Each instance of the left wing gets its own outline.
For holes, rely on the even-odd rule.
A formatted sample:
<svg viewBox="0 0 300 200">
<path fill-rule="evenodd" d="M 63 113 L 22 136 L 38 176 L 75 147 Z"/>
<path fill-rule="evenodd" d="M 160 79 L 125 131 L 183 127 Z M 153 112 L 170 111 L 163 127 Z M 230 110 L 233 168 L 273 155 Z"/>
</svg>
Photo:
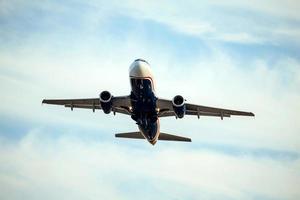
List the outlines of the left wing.
<svg viewBox="0 0 300 200">
<path fill-rule="evenodd" d="M 91 109 L 95 112 L 95 109 L 101 109 L 100 99 L 98 98 L 88 98 L 84 99 L 45 99 L 41 102 L 46 104 L 61 105 L 71 108 L 72 111 L 74 107 L 75 108 Z M 112 97 L 112 111 L 115 113 L 120 113 L 124 114 L 131 115 L 131 112 L 129 108 L 131 106 L 130 97 L 128 96 L 121 96 L 117 97 Z"/>
<path fill-rule="evenodd" d="M 240 111 L 227 109 L 210 107 L 199 105 L 189 104 L 187 103 L 185 104 L 186 108 L 186 115 L 194 115 L 198 116 L 198 118 L 201 116 L 212 116 L 221 117 L 222 120 L 223 118 L 224 117 L 229 117 L 232 115 L 249 116 L 253 116 L 255 115 L 251 112 Z M 160 110 L 159 114 L 158 115 L 159 117 L 176 116 L 174 112 L 173 107 L 172 101 L 158 98 L 157 101 L 157 106 Z"/>
</svg>

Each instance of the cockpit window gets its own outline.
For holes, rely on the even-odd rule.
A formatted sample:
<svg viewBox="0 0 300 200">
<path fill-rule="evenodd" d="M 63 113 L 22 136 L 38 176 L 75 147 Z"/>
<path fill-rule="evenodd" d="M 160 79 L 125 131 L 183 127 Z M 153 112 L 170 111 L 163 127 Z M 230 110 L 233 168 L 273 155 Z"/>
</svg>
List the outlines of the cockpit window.
<svg viewBox="0 0 300 200">
<path fill-rule="evenodd" d="M 136 59 L 135 62 L 139 61 L 144 62 L 148 64 L 149 64 L 146 60 L 142 59 Z"/>
<path fill-rule="evenodd" d="M 131 79 L 131 85 L 134 92 L 140 92 L 151 91 L 152 89 L 151 81 L 147 79 Z"/>
</svg>

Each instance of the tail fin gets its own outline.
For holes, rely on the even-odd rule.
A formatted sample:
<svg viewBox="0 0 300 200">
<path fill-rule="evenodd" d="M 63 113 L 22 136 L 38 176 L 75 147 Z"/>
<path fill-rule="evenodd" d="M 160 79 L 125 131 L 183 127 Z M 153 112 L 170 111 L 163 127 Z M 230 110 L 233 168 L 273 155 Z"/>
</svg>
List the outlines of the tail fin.
<svg viewBox="0 0 300 200">
<path fill-rule="evenodd" d="M 178 136 L 165 133 L 160 133 L 158 140 L 172 141 L 176 141 L 191 142 L 191 139 L 186 137 Z M 126 133 L 119 133 L 115 134 L 115 137 L 123 138 L 138 139 L 145 139 L 143 135 L 139 132 L 128 132 Z"/>
</svg>

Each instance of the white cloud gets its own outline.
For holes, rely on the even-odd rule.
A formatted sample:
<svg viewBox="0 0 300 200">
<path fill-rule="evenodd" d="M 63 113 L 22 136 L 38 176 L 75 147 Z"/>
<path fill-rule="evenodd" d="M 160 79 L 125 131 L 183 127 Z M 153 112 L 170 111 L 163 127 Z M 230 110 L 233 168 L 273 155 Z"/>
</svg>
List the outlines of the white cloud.
<svg viewBox="0 0 300 200">
<path fill-rule="evenodd" d="M 163 1 L 158 4 L 154 2 L 144 1 L 143 2 L 132 0 L 125 4 L 119 1 L 114 1 L 105 7 L 126 16 L 130 16 L 139 19 L 146 19 L 155 21 L 166 25 L 179 32 L 199 37 L 205 40 L 214 40 L 246 44 L 251 43 L 270 43 L 277 44 L 286 41 L 298 42 L 300 35 L 298 34 L 299 30 L 296 21 L 300 19 L 299 10 L 300 5 L 297 1 L 291 0 L 287 2 L 282 0 L 270 1 L 253 1 L 249 2 L 245 1 L 201 1 L 201 4 L 197 1 L 178 1 L 175 3 L 171 1 Z M 93 5 L 97 5 L 99 1 L 91 1 Z M 283 29 L 285 34 L 281 34 Z M 280 30 L 275 32 L 274 29 Z M 102 5 L 98 7 L 104 7 Z"/>
<path fill-rule="evenodd" d="M 252 199 L 251 195 L 257 195 L 266 198 L 299 199 L 299 192 L 296 187 L 299 183 L 299 160 L 278 160 L 268 156 L 263 157 L 245 156 L 234 157 L 208 149 L 193 150 L 193 147 L 185 149 L 179 144 L 158 143 L 154 148 L 143 141 L 127 141 L 111 140 L 103 142 L 95 141 L 85 135 L 80 137 L 71 133 L 80 128 L 103 130 L 109 134 L 118 131 L 127 131 L 136 130 L 135 123 L 126 116 L 111 117 L 100 113 L 94 114 L 90 111 L 70 111 L 60 107 L 40 106 L 42 98 L 59 98 L 96 97 L 101 90 L 108 89 L 115 95 L 129 93 L 128 68 L 133 59 L 141 56 L 151 62 L 157 82 L 158 95 L 171 99 L 175 94 L 181 94 L 191 102 L 206 105 L 253 111 L 256 115 L 255 119 L 233 117 L 222 121 L 210 118 L 201 118 L 200 122 L 196 118 L 188 117 L 173 124 L 176 119 L 162 119 L 162 131 L 181 134 L 192 137 L 195 145 L 205 143 L 215 145 L 231 145 L 245 149 L 269 149 L 278 152 L 298 154 L 300 149 L 298 114 L 300 107 L 300 64 L 297 59 L 285 54 L 267 61 L 264 56 L 256 56 L 254 60 L 235 58 L 211 39 L 257 44 L 270 40 L 275 43 L 274 38 L 288 38 L 291 31 L 294 38 L 298 38 L 298 31 L 280 27 L 268 27 L 266 32 L 276 30 L 276 37 L 266 37 L 254 28 L 235 32 L 226 28 L 231 20 L 213 13 L 213 17 L 224 20 L 222 25 L 207 19 L 210 3 L 196 4 L 142 3 L 133 1 L 125 5 L 118 2 L 109 4 L 91 3 L 93 8 L 79 27 L 87 28 L 79 38 L 73 34 L 74 30 L 65 29 L 62 22 L 55 22 L 51 16 L 44 23 L 55 29 L 40 33 L 34 31 L 25 38 L 12 37 L 13 45 L 1 47 L 0 62 L 0 83 L 1 97 L 0 112 L 2 116 L 12 116 L 16 119 L 35 124 L 39 127 L 53 127 L 68 126 L 68 134 L 55 138 L 41 130 L 35 130 L 25 134 L 20 141 L 12 141 L 4 136 L 0 141 L 0 178 L 1 198 L 18 199 L 24 198 L 33 199 L 49 198 L 66 199 L 100 198 L 109 199 L 130 198 L 120 190 L 126 186 L 130 185 L 133 194 L 145 199 L 145 191 L 160 194 L 164 191 L 175 192 L 166 196 L 170 198 L 186 197 L 189 192 L 204 199 Z M 126 32 L 119 41 L 104 30 L 114 14 L 124 15 L 138 19 L 155 21 L 188 36 L 206 37 L 207 57 L 196 51 L 188 60 L 173 54 L 173 48 L 162 43 L 156 45 L 140 32 Z M 280 10 L 268 11 L 262 6 L 263 11 L 271 15 L 286 16 L 286 11 L 281 15 Z M 44 6 L 43 11 L 55 10 L 56 4 L 49 3 L 51 8 Z M 10 28 L 6 35 L 15 34 Z M 243 20 L 234 25 L 238 29 Z M 135 192 L 135 184 L 142 190 Z M 33 6 L 40 7 L 40 3 L 34 2 Z M 67 11 L 62 8 L 57 10 L 63 13 Z M 144 188 L 139 184 L 148 183 Z M 204 12 L 198 17 L 199 10 Z M 24 8 L 18 6 L 18 12 Z M 10 11 L 5 14 L 15 14 Z M 12 9 L 8 2 L 8 9 Z M 95 30 L 101 28 L 100 33 Z"/>
<path fill-rule="evenodd" d="M 120 46 L 118 42 L 112 41 L 106 44 L 104 35 L 99 35 L 104 41 L 102 46 L 95 48 L 100 41 L 91 39 L 90 46 L 79 43 L 76 48 L 68 49 L 67 55 L 64 49 L 56 49 L 56 46 L 49 43 L 45 46 L 43 39 L 34 36 L 27 41 L 24 47 L 2 52 L 0 61 L 2 73 L 1 78 L 2 101 L 0 109 L 3 114 L 21 117 L 22 119 L 39 120 L 44 123 L 49 122 L 55 123 L 80 124 L 84 126 L 91 126 L 112 129 L 104 125 L 111 124 L 112 117 L 104 116 L 100 120 L 107 123 L 98 123 L 97 119 L 102 113 L 93 115 L 88 111 L 79 111 L 71 113 L 63 108 L 58 108 L 47 106 L 40 106 L 42 98 L 64 98 L 97 97 L 100 92 L 107 89 L 115 95 L 129 94 L 128 65 L 139 55 L 151 61 L 157 82 L 158 95 L 167 98 L 171 98 L 177 94 L 182 94 L 190 102 L 219 107 L 253 111 L 256 115 L 255 119 L 243 118 L 235 118 L 219 121 L 209 118 L 179 121 L 180 127 L 175 128 L 172 123 L 174 119 L 163 119 L 162 130 L 167 131 L 191 134 L 193 138 L 214 142 L 219 141 L 251 146 L 265 146 L 277 149 L 299 150 L 298 132 L 300 128 L 297 120 L 300 98 L 299 90 L 300 84 L 299 62 L 293 58 L 283 57 L 269 64 L 263 60 L 244 61 L 236 60 L 217 46 L 209 45 L 207 50 L 212 52 L 208 57 L 192 58 L 186 63 L 179 58 L 175 58 L 171 53 L 171 49 L 162 45 L 157 49 L 142 38 L 136 39 L 135 35 L 128 35 Z M 117 116 L 117 120 L 121 120 L 124 127 L 134 128 L 134 123 L 126 124 L 131 122 L 129 118 Z M 81 120 L 87 116 L 90 120 Z M 202 129 L 189 128 L 198 126 Z M 53 43 L 57 42 L 54 38 Z"/>
<path fill-rule="evenodd" d="M 257 43 L 259 44 L 265 42 L 263 40 L 253 36 L 254 35 L 249 35 L 248 33 L 244 33 L 232 34 L 228 33 L 228 34 L 221 35 L 217 38 L 215 38 L 223 41 L 234 42 L 241 43 L 248 44 L 246 43 L 253 44 Z"/>
<path fill-rule="evenodd" d="M 2 189 L 0 197 L 4 199 L 20 199 L 24 197 L 31 199 L 51 199 L 55 198 L 74 199 L 80 199 L 84 198 L 93 199 L 103 198 L 108 199 L 126 199 L 139 198 L 147 194 L 146 199 L 151 199 L 158 192 L 166 191 L 162 195 L 168 198 L 186 198 L 189 192 L 196 196 L 208 199 L 252 199 L 251 195 L 259 195 L 265 198 L 292 199 L 298 199 L 300 194 L 298 188 L 300 175 L 298 171 L 299 165 L 299 160 L 287 162 L 282 162 L 266 159 L 253 159 L 246 157 L 233 157 L 201 150 L 193 150 L 185 149 L 183 145 L 177 145 L 176 149 L 163 143 L 155 149 L 146 143 L 140 147 L 123 146 L 121 141 L 114 144 L 89 139 L 83 140 L 69 134 L 60 136 L 55 139 L 45 131 L 36 129 L 29 132 L 23 139 L 16 143 L 6 143 L 0 147 L 0 172 L 0 185 Z M 133 188 L 134 193 L 127 192 Z"/>
<path fill-rule="evenodd" d="M 238 9 L 245 8 L 249 9 L 263 13 L 276 17 L 283 17 L 288 19 L 292 19 L 299 20 L 300 16 L 298 10 L 300 9 L 300 5 L 298 1 L 296 0 L 289 0 L 285 1 L 281 0 L 271 0 L 263 1 L 255 0 L 250 2 L 248 1 L 229 0 L 231 1 L 222 2 L 216 1 L 215 3 L 220 5 L 237 8 Z"/>
<path fill-rule="evenodd" d="M 300 37 L 298 23 L 300 16 L 298 11 L 300 6 L 296 0 L 283 1 L 281 0 L 270 0 L 262 2 L 257 0 L 249 2 L 232 0 L 228 1 L 203 1 L 200 3 L 197 1 L 178 1 L 175 3 L 171 1 L 154 2 L 130 0 L 125 3 L 118 0 L 110 1 L 109 3 L 97 0 L 90 0 L 84 3 L 78 2 L 74 2 L 74 6 L 68 6 L 59 2 L 46 1 L 42 3 L 38 1 L 27 2 L 25 1 L 16 0 L 12 1 L 3 1 L 1 7 L 0 14 L 3 16 L 12 16 L 27 9 L 36 9 L 42 12 L 52 12 L 58 15 L 64 14 L 68 15 L 77 9 L 90 7 L 89 12 L 83 9 L 75 14 L 81 16 L 83 20 L 89 22 L 89 26 L 83 28 L 87 31 L 92 31 L 111 17 L 118 15 L 132 17 L 138 20 L 151 20 L 168 26 L 174 30 L 186 34 L 195 36 L 205 40 L 213 40 L 246 44 L 253 43 L 263 43 L 282 44 L 287 41 L 294 43 L 298 43 Z M 58 21 L 53 21 L 54 25 Z"/>
</svg>

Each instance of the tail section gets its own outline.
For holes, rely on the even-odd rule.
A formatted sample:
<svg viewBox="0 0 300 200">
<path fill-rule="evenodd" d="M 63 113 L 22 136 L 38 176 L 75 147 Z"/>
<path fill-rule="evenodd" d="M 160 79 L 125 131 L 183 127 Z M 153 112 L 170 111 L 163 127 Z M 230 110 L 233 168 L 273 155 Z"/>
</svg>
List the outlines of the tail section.
<svg viewBox="0 0 300 200">
<path fill-rule="evenodd" d="M 138 139 L 145 139 L 141 133 L 139 132 L 128 132 L 126 133 L 119 133 L 115 134 L 115 137 L 123 138 Z"/>
<path fill-rule="evenodd" d="M 174 141 L 190 142 L 191 142 L 191 139 L 186 137 L 179 136 L 165 133 L 160 133 L 158 140 Z"/>
<path fill-rule="evenodd" d="M 173 141 L 191 142 L 191 139 L 186 137 L 179 136 L 165 133 L 160 133 L 158 140 Z M 126 133 L 119 133 L 115 134 L 115 137 L 121 138 L 138 139 L 145 139 L 143 135 L 139 132 L 128 132 Z"/>
</svg>

